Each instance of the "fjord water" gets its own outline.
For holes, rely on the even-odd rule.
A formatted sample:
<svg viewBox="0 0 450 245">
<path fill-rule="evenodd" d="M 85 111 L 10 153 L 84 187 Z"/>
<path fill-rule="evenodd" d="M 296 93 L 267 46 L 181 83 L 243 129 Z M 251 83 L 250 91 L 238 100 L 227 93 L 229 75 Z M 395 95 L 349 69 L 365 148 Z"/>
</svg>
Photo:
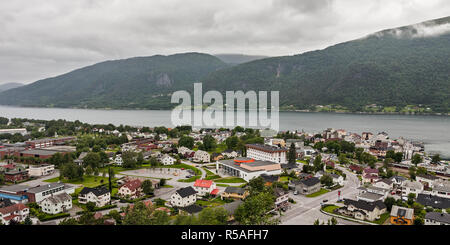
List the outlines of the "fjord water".
<svg viewBox="0 0 450 245">
<path fill-rule="evenodd" d="M 359 133 L 366 131 L 376 133 L 385 131 L 393 138 L 403 137 L 412 140 L 421 141 L 425 143 L 425 150 L 430 153 L 440 153 L 445 159 L 450 159 L 450 117 L 446 116 L 416 115 L 379 115 L 357 114 L 319 113 L 287 112 L 280 112 L 280 130 L 303 130 L 307 132 L 317 133 L 327 128 L 344 129 L 351 132 Z M 171 120 L 171 111 L 167 110 L 103 110 L 81 109 L 41 108 L 31 108 L 0 106 L 0 116 L 11 118 L 23 118 L 49 120 L 65 119 L 71 121 L 78 120 L 82 122 L 94 124 L 106 124 L 140 126 L 160 126 L 173 127 Z"/>
</svg>

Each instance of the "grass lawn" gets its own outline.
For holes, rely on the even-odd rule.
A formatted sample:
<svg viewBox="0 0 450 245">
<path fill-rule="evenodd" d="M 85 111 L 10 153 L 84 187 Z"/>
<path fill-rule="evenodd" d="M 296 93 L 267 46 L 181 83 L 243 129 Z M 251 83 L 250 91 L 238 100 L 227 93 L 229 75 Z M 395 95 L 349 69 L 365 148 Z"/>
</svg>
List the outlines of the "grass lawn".
<svg viewBox="0 0 450 245">
<path fill-rule="evenodd" d="M 328 213 L 333 213 L 334 210 L 340 207 L 336 206 L 337 205 L 329 205 L 331 206 L 327 206 L 323 208 L 324 211 Z"/>
<path fill-rule="evenodd" d="M 220 198 L 219 197 L 208 201 L 201 200 L 197 200 L 196 203 L 197 204 L 203 207 L 215 207 L 220 206 L 226 204 L 226 202 Z"/>
<path fill-rule="evenodd" d="M 390 213 L 387 212 L 385 213 L 381 215 L 380 214 L 380 219 L 373 221 L 372 223 L 378 224 L 380 225 L 384 224 L 385 221 L 390 217 Z M 371 222 L 370 220 L 369 222 Z"/>
<path fill-rule="evenodd" d="M 85 187 L 89 187 L 91 188 L 96 187 L 103 184 L 107 184 L 108 183 L 108 179 L 107 177 L 97 176 L 83 176 L 83 179 L 71 180 L 64 179 L 60 182 L 66 183 L 80 185 L 80 184 L 84 186 Z M 45 180 L 45 182 L 49 182 L 51 183 L 60 181 L 59 179 L 59 177 L 56 177 L 51 179 Z M 114 178 L 113 181 L 117 180 L 118 179 Z M 100 181 L 103 180 L 103 183 Z"/>
<path fill-rule="evenodd" d="M 308 197 L 316 197 L 324 194 L 329 192 L 330 191 L 323 188 L 321 188 L 321 190 L 317 192 L 307 195 L 305 196 Z"/>
<path fill-rule="evenodd" d="M 228 187 L 231 185 L 223 184 L 216 184 L 216 186 L 224 187 Z"/>
<path fill-rule="evenodd" d="M 228 178 L 224 178 L 213 180 L 217 183 L 246 183 L 246 181 L 244 179 L 235 177 L 226 177 Z"/>
</svg>

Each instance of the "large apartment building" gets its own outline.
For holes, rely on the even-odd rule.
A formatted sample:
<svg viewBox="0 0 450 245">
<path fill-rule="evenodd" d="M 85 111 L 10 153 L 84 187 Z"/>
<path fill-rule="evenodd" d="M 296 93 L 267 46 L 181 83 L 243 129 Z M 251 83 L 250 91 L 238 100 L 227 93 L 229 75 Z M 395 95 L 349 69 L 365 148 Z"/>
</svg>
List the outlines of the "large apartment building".
<svg viewBox="0 0 450 245">
<path fill-rule="evenodd" d="M 258 144 L 247 144 L 246 146 L 247 152 L 247 156 L 248 158 L 252 158 L 256 160 L 268 161 L 283 164 L 287 163 L 286 157 L 287 155 L 287 149 L 285 148 L 266 145 Z"/>
</svg>

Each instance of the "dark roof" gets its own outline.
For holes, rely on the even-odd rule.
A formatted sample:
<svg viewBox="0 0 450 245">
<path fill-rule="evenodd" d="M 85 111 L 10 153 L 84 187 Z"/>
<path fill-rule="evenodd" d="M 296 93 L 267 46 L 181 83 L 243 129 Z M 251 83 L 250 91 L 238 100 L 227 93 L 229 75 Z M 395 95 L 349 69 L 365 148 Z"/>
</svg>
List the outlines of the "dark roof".
<svg viewBox="0 0 450 245">
<path fill-rule="evenodd" d="M 292 169 L 298 168 L 296 167 L 298 166 L 294 163 L 289 163 L 287 164 L 281 164 L 281 167 L 284 169 L 289 169 L 287 170 Z"/>
<path fill-rule="evenodd" d="M 418 175 L 417 176 L 417 177 L 426 178 L 424 179 L 435 180 L 440 178 L 433 175 L 425 174 L 420 174 Z"/>
<path fill-rule="evenodd" d="M 245 189 L 243 188 L 237 187 L 233 187 L 229 186 L 231 187 L 226 187 L 225 191 L 223 192 L 228 193 L 236 193 L 241 195 L 245 193 Z"/>
<path fill-rule="evenodd" d="M 278 197 L 283 196 L 287 194 L 288 193 L 283 190 L 284 189 L 279 188 L 275 188 L 274 191 L 275 196 Z"/>
<path fill-rule="evenodd" d="M 202 207 L 195 204 L 185 207 L 181 208 L 180 209 L 190 214 L 193 214 L 201 212 L 203 209 Z"/>
<path fill-rule="evenodd" d="M 318 178 L 314 177 L 310 178 L 304 180 L 302 180 L 299 182 L 307 186 L 313 186 L 321 182 L 320 181 Z"/>
<path fill-rule="evenodd" d="M 91 192 L 95 195 L 98 196 L 104 195 L 105 194 L 109 192 L 109 191 L 106 187 L 94 188 L 92 188 L 86 187 L 82 189 L 79 194 L 81 195 L 85 195 Z"/>
<path fill-rule="evenodd" d="M 11 199 L 1 198 L 0 199 L 0 208 L 8 207 L 9 206 L 13 205 L 13 203 L 9 200 Z"/>
<path fill-rule="evenodd" d="M 276 182 L 279 180 L 279 177 L 274 175 L 269 175 L 263 174 L 259 176 L 262 177 L 264 181 L 269 182 L 271 183 Z"/>
<path fill-rule="evenodd" d="M 380 200 L 373 202 L 369 202 L 362 200 L 358 200 L 358 201 L 350 199 L 344 199 L 344 204 L 345 206 L 352 205 L 359 209 L 371 212 L 372 211 L 377 207 L 381 210 L 385 208 L 386 208 L 385 204 Z"/>
<path fill-rule="evenodd" d="M 450 214 L 444 213 L 432 212 L 430 212 L 425 215 L 425 219 L 434 220 L 443 223 L 450 224 Z"/>
<path fill-rule="evenodd" d="M 258 149 L 256 150 L 271 152 L 286 152 L 287 150 L 287 148 L 273 146 L 269 145 L 257 144 L 246 144 L 246 147 L 249 148 Z"/>
<path fill-rule="evenodd" d="M 435 196 L 424 194 L 418 194 L 417 199 L 416 201 L 421 204 L 425 206 L 429 206 L 435 208 L 441 209 L 445 209 L 450 208 L 450 199 L 437 196 Z"/>
<path fill-rule="evenodd" d="M 177 190 L 176 193 L 178 193 L 182 198 L 193 195 L 197 194 L 197 191 L 196 191 L 190 186 L 183 188 Z"/>
</svg>

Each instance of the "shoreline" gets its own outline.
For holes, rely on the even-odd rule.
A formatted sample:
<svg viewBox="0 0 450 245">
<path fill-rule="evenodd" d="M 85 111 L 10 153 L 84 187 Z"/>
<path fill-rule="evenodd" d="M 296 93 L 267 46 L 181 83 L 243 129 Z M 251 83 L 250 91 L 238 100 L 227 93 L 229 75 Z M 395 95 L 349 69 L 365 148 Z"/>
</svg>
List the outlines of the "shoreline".
<svg viewBox="0 0 450 245">
<path fill-rule="evenodd" d="M 360 115 L 394 115 L 417 116 L 439 116 L 448 117 L 450 116 L 450 112 L 446 113 L 417 113 L 395 112 L 362 112 L 364 111 L 357 112 L 335 111 L 322 111 L 300 110 L 296 109 L 294 110 L 279 110 L 279 112 L 284 112 L 307 113 L 314 113 L 337 114 Z M 96 108 L 96 107 L 92 108 L 92 107 L 87 108 L 75 107 L 50 107 L 28 106 L 6 105 L 0 105 L 0 106 L 14 108 L 18 108 L 41 109 L 64 109 L 87 110 L 92 110 L 115 111 L 169 111 L 175 108 L 168 109 L 164 109 L 134 108 L 120 108 L 100 107 Z M 234 110 L 237 111 L 245 111 L 243 110 Z M 194 108 L 191 108 L 192 111 Z"/>
</svg>

